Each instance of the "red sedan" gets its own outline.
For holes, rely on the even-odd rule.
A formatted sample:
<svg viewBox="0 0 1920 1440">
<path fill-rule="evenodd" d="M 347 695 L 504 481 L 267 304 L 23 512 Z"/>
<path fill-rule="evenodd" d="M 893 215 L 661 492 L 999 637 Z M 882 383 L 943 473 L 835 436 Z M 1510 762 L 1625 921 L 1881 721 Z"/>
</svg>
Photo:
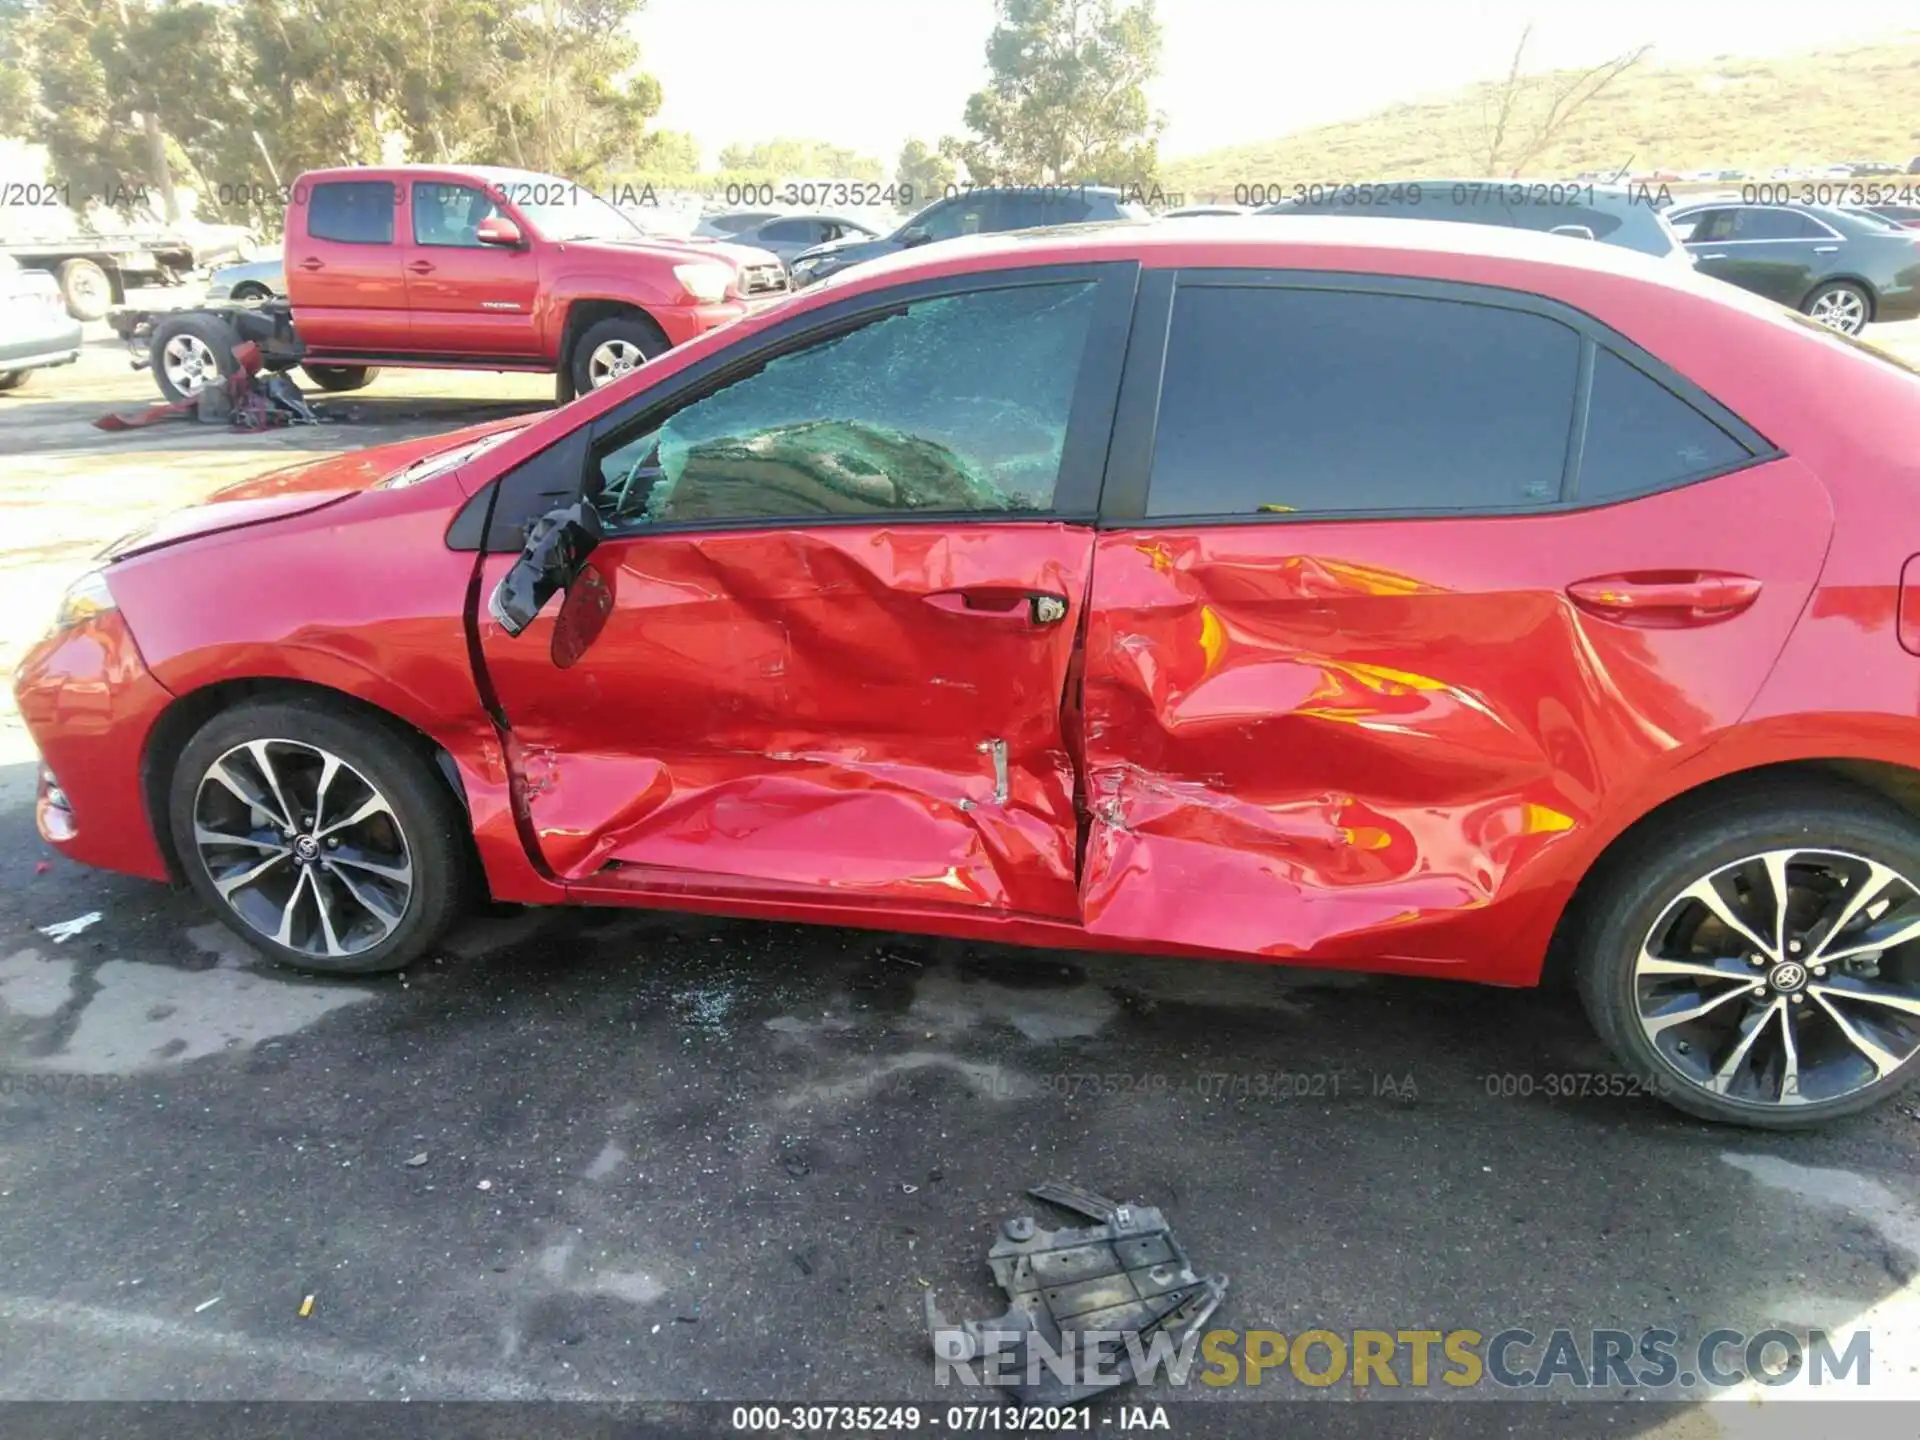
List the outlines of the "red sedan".
<svg viewBox="0 0 1920 1440">
<path fill-rule="evenodd" d="M 248 483 L 121 544 L 71 592 L 15 687 L 42 754 L 41 832 L 75 860 L 195 887 L 232 927 L 273 957 L 325 973 L 389 971 L 429 950 L 468 899 L 660 907 L 1032 943 L 1340 966 L 1526 986 L 1565 970 L 1632 1079 L 1698 1116 L 1800 1126 L 1879 1102 L 1920 1071 L 1920 377 L 1744 293 L 1613 247 L 1479 227 L 1357 220 L 1239 219 L 958 240 L 872 264 L 684 347 L 550 415 L 342 457 Z"/>
</svg>

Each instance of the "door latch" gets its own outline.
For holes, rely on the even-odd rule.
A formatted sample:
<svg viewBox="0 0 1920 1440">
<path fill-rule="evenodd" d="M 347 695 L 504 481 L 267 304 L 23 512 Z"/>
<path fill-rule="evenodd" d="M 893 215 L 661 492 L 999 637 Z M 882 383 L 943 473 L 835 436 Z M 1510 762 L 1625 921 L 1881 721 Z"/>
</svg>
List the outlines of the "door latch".
<svg viewBox="0 0 1920 1440">
<path fill-rule="evenodd" d="M 1031 597 L 1031 610 L 1032 620 L 1035 625 L 1049 625 L 1057 623 L 1064 618 L 1067 612 L 1067 605 L 1065 600 L 1057 596 L 1044 594 Z"/>
</svg>

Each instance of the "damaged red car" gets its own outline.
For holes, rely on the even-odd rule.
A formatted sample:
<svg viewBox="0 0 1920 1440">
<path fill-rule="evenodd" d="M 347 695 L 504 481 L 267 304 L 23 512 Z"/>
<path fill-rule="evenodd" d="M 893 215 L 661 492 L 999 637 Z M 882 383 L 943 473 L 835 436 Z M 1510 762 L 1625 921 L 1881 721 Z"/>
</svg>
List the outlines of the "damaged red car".
<svg viewBox="0 0 1920 1440">
<path fill-rule="evenodd" d="M 1767 1126 L 1806 1125 L 1886 1099 L 1920 1064 L 1920 375 L 1759 300 L 1627 252 L 1558 237 L 1405 221 L 1246 219 L 989 236 L 926 248 L 862 268 L 662 356 L 633 376 L 544 416 L 345 456 L 248 482 L 119 545 L 64 600 L 55 629 L 19 668 L 17 699 L 42 752 L 41 833 L 74 860 L 194 887 L 231 927 L 277 959 L 328 974 L 392 970 L 422 955 L 470 900 L 644 906 L 1067 946 L 1348 967 L 1521 986 L 1565 973 L 1626 1070 L 1695 1115 Z"/>
</svg>

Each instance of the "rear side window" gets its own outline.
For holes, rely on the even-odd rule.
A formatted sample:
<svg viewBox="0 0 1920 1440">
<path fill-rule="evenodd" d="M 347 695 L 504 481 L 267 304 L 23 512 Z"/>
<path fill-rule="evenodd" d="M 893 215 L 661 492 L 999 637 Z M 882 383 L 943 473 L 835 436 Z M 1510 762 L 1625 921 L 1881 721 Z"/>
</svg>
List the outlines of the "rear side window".
<svg viewBox="0 0 1920 1440">
<path fill-rule="evenodd" d="M 1577 491 L 1581 501 L 1598 501 L 1642 493 L 1740 463 L 1751 456 L 1746 447 L 1672 391 L 1612 352 L 1596 350 L 1588 420 Z"/>
<path fill-rule="evenodd" d="M 394 217 L 397 204 L 396 186 L 388 181 L 323 182 L 312 187 L 308 201 L 307 232 L 311 238 L 351 244 L 391 244 L 394 239 Z"/>
<path fill-rule="evenodd" d="M 1581 339 L 1572 328 L 1539 314 L 1482 304 L 1409 296 L 1324 290 L 1198 285 L 1176 292 L 1147 499 L 1149 516 L 1513 509 L 1553 503 L 1559 498 L 1571 432 Z"/>
<path fill-rule="evenodd" d="M 1738 210 L 1730 239 L 1739 240 L 1800 240 L 1832 237 L 1832 231 L 1809 216 L 1783 207 L 1756 207 Z"/>
</svg>

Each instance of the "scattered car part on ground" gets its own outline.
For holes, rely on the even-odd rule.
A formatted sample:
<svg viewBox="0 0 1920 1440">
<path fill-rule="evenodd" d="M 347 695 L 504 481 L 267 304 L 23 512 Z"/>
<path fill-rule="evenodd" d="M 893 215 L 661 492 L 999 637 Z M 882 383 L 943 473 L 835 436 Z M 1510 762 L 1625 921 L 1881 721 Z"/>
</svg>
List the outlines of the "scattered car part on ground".
<svg viewBox="0 0 1920 1440">
<path fill-rule="evenodd" d="M 1920 236 L 1876 215 L 1832 206 L 1722 203 L 1675 207 L 1668 217 L 1702 272 L 1795 309 L 1846 335 L 1858 335 L 1868 324 L 1920 318 Z"/>
<path fill-rule="evenodd" d="M 224 424 L 234 431 L 254 431 L 292 424 L 317 424 L 322 420 L 283 373 L 264 371 L 258 346 L 245 341 L 233 348 L 233 369 L 216 384 L 201 385 L 190 399 L 158 403 L 134 414 L 109 414 L 94 421 L 96 428 L 112 432 L 141 428 L 170 419 L 190 419 L 209 424 Z"/>
<path fill-rule="evenodd" d="M 857 265 L 927 243 L 969 235 L 1087 223 L 1150 219 L 1149 212 L 1117 189 L 1096 186 L 1064 185 L 967 189 L 926 206 L 889 235 L 870 239 L 844 239 L 805 250 L 793 257 L 789 264 L 795 285 L 807 285 Z"/>
<path fill-rule="evenodd" d="M 1910 462 L 1898 445 L 1920 406 L 1914 370 L 1772 303 L 1628 250 L 1472 225 L 1253 218 L 990 236 L 888 260 L 740 322 L 560 411 L 335 458 L 247 482 L 112 547 L 15 672 L 18 707 L 44 758 L 36 815 L 46 840 L 76 861 L 192 885 L 225 923 L 270 957 L 324 973 L 389 971 L 426 955 L 470 894 L 510 903 L 660 907 L 1032 944 L 1265 960 L 1531 986 L 1565 955 L 1598 1030 L 1644 1088 L 1699 1116 L 1771 1127 L 1804 1126 L 1880 1103 L 1920 1072 L 1920 827 L 1904 799 L 1920 766 Z M 541 517 L 584 504 L 596 517 L 555 546 Z M 566 594 L 510 634 L 544 589 Z"/>
<path fill-rule="evenodd" d="M 1264 215 L 1303 215 L 1436 220 L 1548 232 L 1625 247 L 1650 255 L 1686 262 L 1685 251 L 1647 189 L 1582 183 L 1481 179 L 1428 179 L 1326 187 L 1309 195 L 1281 200 L 1257 212 Z"/>
<path fill-rule="evenodd" d="M 789 292 L 789 281 L 778 257 L 751 247 L 648 236 L 625 214 L 581 186 L 556 177 L 500 168 L 417 165 L 320 170 L 299 177 L 285 218 L 285 297 L 171 310 L 115 309 L 109 321 L 169 401 L 182 402 L 227 369 L 233 344 L 257 343 L 270 371 L 303 366 L 322 389 L 357 389 L 383 366 L 555 372 L 562 399 L 613 381 L 671 348 Z"/>
<path fill-rule="evenodd" d="M 1124 1385 L 1136 1379 L 1131 1350 L 1145 1353 L 1159 1336 L 1175 1350 L 1213 1315 L 1227 1292 L 1227 1276 L 1199 1276 L 1159 1208 L 1120 1203 L 1064 1182 L 1048 1182 L 1028 1190 L 1032 1197 L 1096 1221 L 1089 1227 L 1042 1230 L 1030 1214 L 1003 1222 L 988 1254 L 988 1264 L 1010 1305 L 996 1320 L 950 1323 L 941 1313 L 931 1289 L 924 1293 L 925 1318 L 936 1357 L 976 1377 L 1013 1377 L 1005 1387 L 1023 1404 L 1062 1406 Z"/>
<path fill-rule="evenodd" d="M 44 271 L 24 268 L 10 257 L 0 253 L 0 392 L 13 391 L 25 384 L 34 370 L 71 364 L 78 359 L 82 342 L 81 324 L 69 314 L 53 277 Z"/>
</svg>

